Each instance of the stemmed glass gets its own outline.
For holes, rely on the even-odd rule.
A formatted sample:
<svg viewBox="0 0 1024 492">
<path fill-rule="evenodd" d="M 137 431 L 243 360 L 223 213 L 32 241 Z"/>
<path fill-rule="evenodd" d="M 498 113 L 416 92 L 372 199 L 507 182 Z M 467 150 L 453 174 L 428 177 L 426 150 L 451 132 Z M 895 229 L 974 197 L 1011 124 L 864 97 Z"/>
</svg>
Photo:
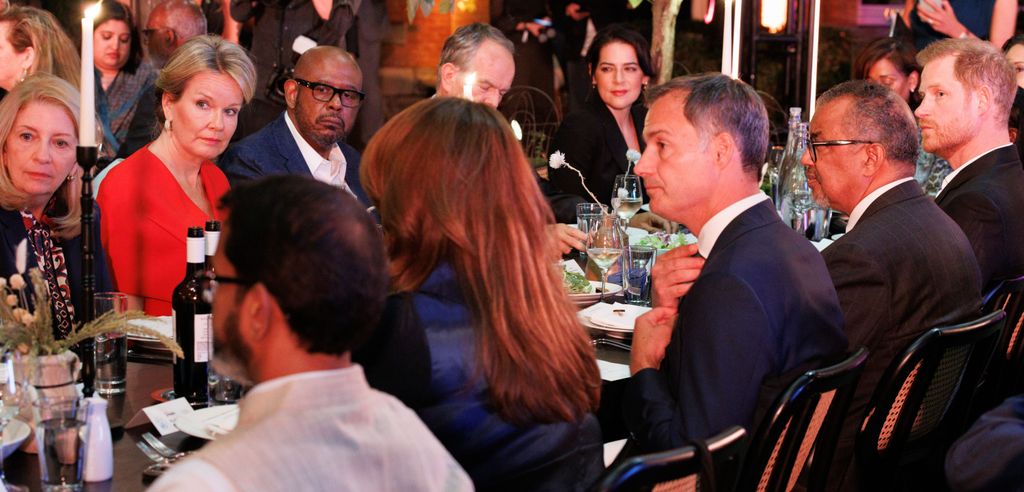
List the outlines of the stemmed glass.
<svg viewBox="0 0 1024 492">
<path fill-rule="evenodd" d="M 628 220 L 632 218 L 639 210 L 643 202 L 643 197 L 640 179 L 638 175 L 617 175 L 615 179 L 611 199 L 611 203 L 618 217 Z"/>
<path fill-rule="evenodd" d="M 620 258 L 623 248 L 622 239 L 617 222 L 616 216 L 609 214 L 603 216 L 592 224 L 591 229 L 588 233 L 587 251 L 588 255 L 600 269 L 601 275 L 601 301 L 606 291 L 606 286 L 609 268 Z"/>
<path fill-rule="evenodd" d="M 7 425 L 19 412 L 23 402 L 27 397 L 22 385 L 17 379 L 14 368 L 14 363 L 16 355 L 14 352 L 0 349 L 0 448 L 3 447 L 3 434 Z M 4 458 L 2 449 L 0 449 L 0 490 L 6 486 L 6 490 L 18 492 L 28 490 L 24 487 L 7 484 L 4 474 Z"/>
</svg>

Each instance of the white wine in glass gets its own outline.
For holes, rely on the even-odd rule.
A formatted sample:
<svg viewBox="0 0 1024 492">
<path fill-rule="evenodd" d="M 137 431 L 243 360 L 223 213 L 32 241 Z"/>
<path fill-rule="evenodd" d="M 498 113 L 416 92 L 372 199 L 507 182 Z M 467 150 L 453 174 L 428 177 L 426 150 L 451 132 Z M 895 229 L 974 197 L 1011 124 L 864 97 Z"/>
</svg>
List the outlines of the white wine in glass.
<svg viewBox="0 0 1024 492">
<path fill-rule="evenodd" d="M 639 176 L 630 174 L 632 175 L 620 175 L 616 176 L 614 184 L 612 198 L 611 202 L 618 217 L 628 220 L 632 218 L 641 208 L 643 201 L 643 195 Z"/>
<path fill-rule="evenodd" d="M 603 216 L 595 222 L 588 234 L 587 253 L 598 267 L 601 273 L 601 297 L 602 301 L 606 289 L 608 270 L 622 254 L 623 247 L 622 238 L 618 226 L 616 216 L 609 214 Z"/>
</svg>

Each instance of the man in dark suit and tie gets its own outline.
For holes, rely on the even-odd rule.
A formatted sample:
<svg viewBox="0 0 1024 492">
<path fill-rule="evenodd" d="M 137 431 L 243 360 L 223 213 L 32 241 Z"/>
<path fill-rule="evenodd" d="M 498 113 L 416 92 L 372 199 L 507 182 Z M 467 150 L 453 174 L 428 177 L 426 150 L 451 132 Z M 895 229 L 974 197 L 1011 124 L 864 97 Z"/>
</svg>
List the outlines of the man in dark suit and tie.
<svg viewBox="0 0 1024 492">
<path fill-rule="evenodd" d="M 1000 281 L 1024 275 L 1024 173 L 1019 156 L 1009 139 L 1008 120 L 1017 87 L 1013 67 L 991 44 L 977 39 L 946 39 L 931 44 L 918 55 L 918 61 L 923 67 L 921 81 L 922 102 L 915 112 L 921 126 L 923 149 L 949 161 L 954 170 L 944 181 L 936 202 L 963 230 L 971 243 L 980 267 L 983 292 L 991 291 Z"/>
<path fill-rule="evenodd" d="M 768 122 L 765 107 L 751 86 L 719 73 L 677 78 L 648 92 L 649 111 L 643 133 L 648 145 L 635 170 L 645 179 L 654 213 L 686 225 L 698 238 L 699 251 L 707 260 L 700 274 L 676 308 L 659 306 L 637 320 L 631 354 L 631 373 L 623 397 L 625 424 L 645 452 L 678 447 L 689 440 L 706 438 L 734 424 L 753 429 L 759 403 L 769 401 L 797 372 L 820 365 L 823 360 L 843 353 L 847 345 L 839 303 L 821 256 L 808 241 L 784 225 L 766 196 L 759 191 L 759 173 L 768 143 Z"/>
<path fill-rule="evenodd" d="M 854 440 L 870 397 L 894 357 L 923 332 L 933 327 L 958 323 L 979 316 L 981 304 L 980 273 L 969 242 L 959 226 L 933 202 L 913 179 L 918 149 L 918 136 L 914 117 L 904 100 L 886 87 L 860 79 L 840 84 L 819 97 L 810 128 L 810 142 L 802 160 L 817 199 L 850 216 L 846 234 L 822 251 L 843 310 L 850 349 L 865 345 L 871 353 L 849 410 L 834 459 L 831 483 L 837 486 L 857 481 L 852 463 Z"/>
<path fill-rule="evenodd" d="M 221 158 L 219 163 L 232 185 L 247 180 L 275 174 L 292 174 L 310 176 L 318 180 L 347 190 L 366 205 L 370 205 L 359 180 L 359 167 L 360 157 L 357 151 L 343 141 L 353 124 L 364 96 L 362 92 L 362 74 L 354 57 L 340 48 L 331 46 L 319 46 L 306 51 L 296 64 L 294 77 L 286 82 L 284 86 L 287 110 L 267 126 L 230 147 Z"/>
</svg>

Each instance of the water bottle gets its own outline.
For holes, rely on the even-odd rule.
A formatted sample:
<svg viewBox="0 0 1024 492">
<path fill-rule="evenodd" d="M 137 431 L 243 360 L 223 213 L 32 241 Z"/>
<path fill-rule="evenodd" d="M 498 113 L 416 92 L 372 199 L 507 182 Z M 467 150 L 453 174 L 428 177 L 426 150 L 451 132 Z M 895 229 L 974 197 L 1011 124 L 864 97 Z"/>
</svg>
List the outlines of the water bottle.
<svg viewBox="0 0 1024 492">
<path fill-rule="evenodd" d="M 787 142 L 778 166 L 773 169 L 769 168 L 770 173 L 769 180 L 773 184 L 772 189 L 773 193 L 771 197 L 777 209 L 781 214 L 782 208 L 782 195 L 784 191 L 784 179 L 794 165 L 800 166 L 800 160 L 803 151 L 800 146 L 800 140 L 806 140 L 806 135 L 800 138 L 801 115 L 802 111 L 800 107 L 790 107 L 789 113 Z"/>
<path fill-rule="evenodd" d="M 796 135 L 797 140 L 792 157 L 795 163 L 788 164 L 780 186 L 782 197 L 780 201 L 780 215 L 784 223 L 811 240 L 818 241 L 827 237 L 831 212 L 829 208 L 818 203 L 814 198 L 806 176 L 804 168 L 800 161 L 806 148 L 808 127 L 807 123 L 799 123 Z"/>
</svg>

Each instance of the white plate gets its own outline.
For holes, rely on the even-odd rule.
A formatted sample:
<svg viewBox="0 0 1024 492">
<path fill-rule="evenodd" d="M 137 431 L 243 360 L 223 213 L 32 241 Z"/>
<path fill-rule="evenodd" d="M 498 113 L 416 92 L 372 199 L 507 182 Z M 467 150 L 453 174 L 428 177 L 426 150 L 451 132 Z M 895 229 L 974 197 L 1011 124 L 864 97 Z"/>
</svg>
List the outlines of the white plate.
<svg viewBox="0 0 1024 492">
<path fill-rule="evenodd" d="M 218 437 L 226 434 L 235 428 L 237 424 L 239 407 L 235 405 L 216 406 L 202 409 L 181 416 L 175 420 L 175 426 L 181 431 L 189 435 L 208 440 L 214 440 Z"/>
<path fill-rule="evenodd" d="M 169 316 L 155 317 L 157 318 L 135 320 L 129 321 L 133 325 L 150 329 L 170 338 L 174 337 L 173 317 Z M 136 334 L 129 334 L 128 338 L 134 340 L 145 340 L 154 341 L 158 339 L 144 335 Z"/>
<path fill-rule="evenodd" d="M 17 419 L 12 419 L 7 425 L 3 433 L 3 441 L 2 450 L 4 458 L 9 457 L 22 443 L 30 435 L 31 431 L 30 427 L 23 422 Z"/>
<path fill-rule="evenodd" d="M 569 297 L 574 303 L 579 304 L 595 302 L 601 299 L 602 295 L 600 291 L 601 287 L 601 281 L 597 280 L 591 280 L 590 283 L 594 288 L 594 292 L 589 294 L 569 294 Z M 606 285 L 606 291 L 603 295 L 606 297 L 614 295 L 620 292 L 623 289 L 621 285 L 608 282 Z"/>
</svg>

